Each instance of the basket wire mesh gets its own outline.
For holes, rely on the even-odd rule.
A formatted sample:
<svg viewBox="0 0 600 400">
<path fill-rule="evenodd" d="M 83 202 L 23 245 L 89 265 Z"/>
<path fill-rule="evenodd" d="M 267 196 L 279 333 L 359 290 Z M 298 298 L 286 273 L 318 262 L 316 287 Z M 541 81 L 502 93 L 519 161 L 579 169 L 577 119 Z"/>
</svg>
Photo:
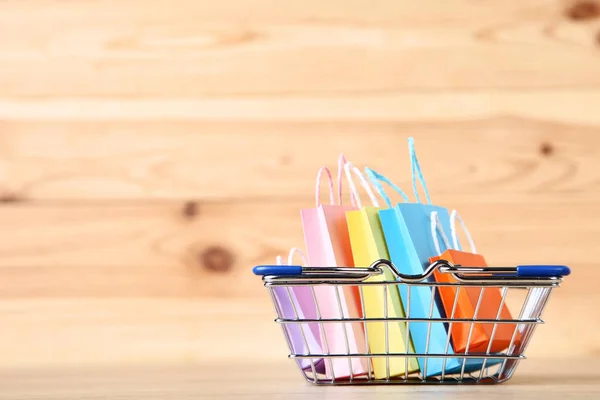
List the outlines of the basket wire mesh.
<svg viewBox="0 0 600 400">
<path fill-rule="evenodd" d="M 543 323 L 541 317 L 552 290 L 562 282 L 562 276 L 552 269 L 540 270 L 539 276 L 530 273 L 517 274 L 518 268 L 462 267 L 440 259 L 432 264 L 419 276 L 400 274 L 392 263 L 386 260 L 379 260 L 367 268 L 327 268 L 305 267 L 281 275 L 268 273 L 270 267 L 257 267 L 267 289 L 270 294 L 277 317 L 275 321 L 281 325 L 290 353 L 289 357 L 295 360 L 304 378 L 311 383 L 321 385 L 435 383 L 500 383 L 510 379 L 521 360 L 537 326 Z M 409 345 L 404 352 L 390 351 L 389 324 L 402 324 L 406 336 L 403 343 L 410 343 L 410 325 L 416 323 L 427 324 L 427 339 L 424 353 L 411 352 Z M 415 317 L 410 315 L 411 290 L 417 287 L 428 287 L 431 291 L 428 316 Z M 479 289 L 479 294 L 472 318 L 455 318 L 459 295 L 467 287 Z M 307 318 L 300 313 L 293 299 L 293 290 L 300 287 L 310 288 L 316 310 L 316 318 Z M 382 292 L 384 303 L 382 317 L 366 317 L 364 287 L 375 287 Z M 401 318 L 388 316 L 388 299 L 390 291 L 398 290 L 400 285 L 405 285 L 408 294 L 405 306 L 406 316 Z M 339 314 L 339 318 L 323 318 L 314 287 L 321 287 L 333 292 Z M 501 300 L 495 318 L 478 318 L 485 290 L 500 288 Z M 479 324 L 493 325 L 486 350 L 475 352 L 469 350 L 474 329 Z M 434 319 L 434 307 L 439 306 L 439 290 L 443 287 L 452 287 L 456 289 L 451 313 Z M 359 295 L 361 313 L 358 317 L 345 314 L 340 294 L 346 288 L 354 288 Z M 447 333 L 444 353 L 428 352 L 432 324 L 444 324 Z M 369 346 L 369 324 L 385 324 L 385 352 L 371 352 Z M 332 352 L 325 331 L 328 324 L 342 324 L 344 335 L 344 351 Z M 510 342 L 503 351 L 491 352 L 499 324 L 510 324 L 513 332 Z M 465 353 L 450 352 L 453 329 L 469 324 Z M 365 334 L 364 352 L 352 352 L 348 332 L 357 323 Z M 372 361 L 377 358 L 384 358 L 386 363 L 385 377 L 376 378 L 373 373 Z M 432 377 L 426 372 L 429 360 L 442 358 L 443 362 L 441 373 Z M 456 282 L 448 283 L 434 282 L 429 279 L 435 270 L 453 275 Z M 398 280 L 392 281 L 366 281 L 369 277 L 383 273 L 383 268 L 388 268 Z M 347 360 L 349 373 L 345 376 L 336 376 L 333 362 L 343 362 L 337 360 Z M 405 362 L 404 374 L 390 373 L 390 362 L 401 359 Z M 311 346 L 307 338 L 311 331 L 319 331 L 322 347 Z M 503 319 L 500 312 L 505 305 L 518 312 L 518 318 Z M 303 344 L 301 350 L 292 344 L 291 329 L 299 331 Z M 366 359 L 366 373 L 356 373 L 354 360 Z M 423 361 L 417 371 L 409 373 L 409 361 L 412 357 Z M 446 363 L 451 359 L 458 360 L 460 368 L 446 369 Z M 292 305 L 292 312 L 284 312 L 283 300 Z M 563 275 L 568 275 L 568 268 L 561 266 Z"/>
</svg>

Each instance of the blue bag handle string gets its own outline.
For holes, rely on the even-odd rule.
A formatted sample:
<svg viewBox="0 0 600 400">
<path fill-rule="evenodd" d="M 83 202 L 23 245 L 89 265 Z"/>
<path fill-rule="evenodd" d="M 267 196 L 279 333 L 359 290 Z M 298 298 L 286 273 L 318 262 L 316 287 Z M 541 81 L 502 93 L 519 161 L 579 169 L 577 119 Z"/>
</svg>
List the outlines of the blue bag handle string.
<svg viewBox="0 0 600 400">
<path fill-rule="evenodd" d="M 416 199 L 418 203 L 421 203 L 418 192 L 417 187 L 417 178 L 422 186 L 428 205 L 432 204 L 422 172 L 416 154 L 414 142 L 414 138 L 410 137 L 409 136 L 408 141 L 409 155 L 411 159 L 411 164 L 412 182 L 414 194 Z"/>
<path fill-rule="evenodd" d="M 409 202 L 408 196 L 398 186 L 393 183 L 387 178 L 373 169 L 366 167 L 364 171 L 371 181 L 375 187 L 378 193 L 384 200 L 390 208 L 394 207 L 390 199 L 385 192 L 381 182 L 384 182 L 399 194 L 401 195 L 405 203 Z"/>
</svg>

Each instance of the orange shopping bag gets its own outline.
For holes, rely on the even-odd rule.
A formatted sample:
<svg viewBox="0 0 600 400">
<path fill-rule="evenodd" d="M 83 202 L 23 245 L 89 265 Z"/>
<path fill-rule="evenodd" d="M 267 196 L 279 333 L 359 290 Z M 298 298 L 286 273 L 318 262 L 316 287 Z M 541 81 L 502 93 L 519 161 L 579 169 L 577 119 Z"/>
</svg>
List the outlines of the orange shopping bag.
<svg viewBox="0 0 600 400">
<path fill-rule="evenodd" d="M 458 289 L 454 286 L 438 287 L 442 303 L 448 317 L 458 319 L 512 319 L 511 313 L 504 301 L 500 288 L 492 287 L 462 287 Z M 451 333 L 452 342 L 456 353 L 477 352 L 501 352 L 509 346 L 515 329 L 515 325 L 509 324 L 477 323 L 453 323 Z M 430 258 L 431 262 L 441 259 L 448 261 L 453 264 L 465 267 L 487 267 L 484 257 L 476 252 L 474 244 L 464 223 L 454 209 L 451 214 L 452 247 L 441 229 L 439 220 L 436 212 L 431 212 L 432 226 L 432 233 L 439 256 Z M 458 250 L 459 246 L 456 233 L 456 223 L 458 219 L 466 235 L 471 247 L 471 253 Z M 435 270 L 434 275 L 436 282 L 451 283 L 457 283 L 456 279 L 450 274 Z M 440 254 L 438 237 L 442 238 L 446 245 L 447 250 Z M 519 343 L 520 337 L 518 332 L 514 342 Z M 479 307 L 475 316 L 475 311 L 479 302 Z M 458 298 L 455 294 L 459 289 Z"/>
</svg>

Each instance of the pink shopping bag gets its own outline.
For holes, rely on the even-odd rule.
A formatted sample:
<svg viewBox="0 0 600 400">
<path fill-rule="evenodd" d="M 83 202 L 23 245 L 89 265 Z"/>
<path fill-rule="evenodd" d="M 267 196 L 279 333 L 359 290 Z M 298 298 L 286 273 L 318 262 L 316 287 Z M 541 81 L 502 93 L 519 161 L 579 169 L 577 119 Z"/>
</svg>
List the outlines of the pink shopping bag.
<svg viewBox="0 0 600 400">
<path fill-rule="evenodd" d="M 316 207 L 301 210 L 301 216 L 308 257 L 309 265 L 322 267 L 353 266 L 352 251 L 350 245 L 345 213 L 355 207 L 342 205 L 341 187 L 342 183 L 342 164 L 346 161 L 342 154 L 339 159 L 338 166 L 338 205 L 333 202 L 333 184 L 329 170 L 325 167 L 321 168 L 317 176 Z M 361 318 L 360 296 L 357 287 L 348 286 L 342 287 L 323 285 L 317 285 L 314 289 L 321 318 L 333 319 L 346 318 Z M 321 333 L 321 342 L 325 354 L 337 354 L 366 353 L 366 344 L 364 330 L 362 323 L 333 323 L 323 323 L 323 329 Z M 338 379 L 362 375 L 368 373 L 368 364 L 366 358 L 326 358 L 325 367 L 327 377 Z M 323 171 L 328 175 L 329 183 L 331 204 L 327 205 L 321 204 L 319 200 L 319 184 Z"/>
</svg>

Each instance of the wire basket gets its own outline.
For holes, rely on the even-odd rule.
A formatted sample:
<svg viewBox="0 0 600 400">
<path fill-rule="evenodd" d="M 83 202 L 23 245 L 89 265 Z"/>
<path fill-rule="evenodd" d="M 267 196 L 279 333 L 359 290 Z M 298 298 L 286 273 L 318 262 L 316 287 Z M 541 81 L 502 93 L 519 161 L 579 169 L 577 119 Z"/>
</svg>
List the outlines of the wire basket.
<svg viewBox="0 0 600 400">
<path fill-rule="evenodd" d="M 524 353 L 537 326 L 543 323 L 541 316 L 553 288 L 558 287 L 571 270 L 564 266 L 470 267 L 454 265 L 444 260 L 435 261 L 420 275 L 402 275 L 389 260 L 378 260 L 367 268 L 276 266 L 256 266 L 253 273 L 263 276 L 264 285 L 269 292 L 277 315 L 276 322 L 281 325 L 290 351 L 289 357 L 295 361 L 306 380 L 316 385 L 336 385 L 433 383 L 437 384 L 500 383 L 510 379 L 520 361 L 525 358 Z M 406 334 L 405 343 L 410 343 L 411 324 L 427 324 L 427 344 L 425 353 L 411 352 L 409 345 L 404 352 L 390 351 L 389 327 L 393 324 L 401 324 Z M 479 294 L 472 318 L 455 318 L 455 311 L 461 290 L 478 290 Z M 477 318 L 485 290 L 500 290 L 501 300 L 495 318 Z M 429 315 L 410 316 L 410 303 L 415 291 L 427 288 L 431 293 Z M 365 316 L 365 290 L 380 291 L 386 303 L 380 317 Z M 408 314 L 404 317 L 392 317 L 388 315 L 387 299 L 392 292 L 401 289 L 408 293 L 404 306 Z M 339 312 L 336 318 L 323 318 L 321 311 L 324 305 L 318 302 L 315 289 L 334 292 Z M 311 292 L 317 314 L 315 318 L 308 318 L 302 313 L 293 297 L 299 287 Z M 487 350 L 475 352 L 469 350 L 472 334 L 477 325 L 492 327 Z M 332 352 L 325 332 L 330 324 L 343 324 L 345 351 Z M 445 351 L 436 353 L 428 352 L 431 328 L 435 324 L 443 324 L 446 331 Z M 369 327 L 373 324 L 385 324 L 384 351 L 372 352 L 368 342 Z M 449 287 L 455 291 L 454 304 L 450 313 L 434 319 L 434 306 L 440 308 L 440 291 Z M 490 352 L 498 327 L 507 323 L 513 331 L 510 342 L 503 351 Z M 466 326 L 469 332 L 465 351 L 460 353 L 449 351 L 453 329 Z M 340 294 L 349 289 L 355 290 L 359 297 L 360 315 L 347 315 Z M 348 331 L 358 328 L 365 332 L 364 351 L 351 351 Z M 435 360 L 444 362 L 441 372 L 435 375 L 427 372 L 427 365 Z M 373 372 L 373 362 L 377 360 L 385 359 L 385 371 L 377 377 Z M 431 277 L 436 270 L 440 273 L 452 275 L 451 282 L 434 282 Z M 502 318 L 500 310 L 507 305 L 512 310 L 519 310 L 517 318 Z M 347 374 L 336 376 L 333 363 L 347 362 Z M 397 279 L 393 281 L 379 281 L 368 278 L 383 276 L 385 268 Z M 406 366 L 402 374 L 390 372 L 390 364 L 404 362 Z M 322 343 L 317 347 L 308 340 L 311 332 L 316 332 Z M 300 347 L 292 341 L 293 329 L 303 342 Z M 419 369 L 411 371 L 408 362 L 419 359 Z M 356 364 L 367 365 L 366 370 L 356 371 Z M 284 302 L 291 306 L 291 312 L 284 312 Z M 453 364 L 454 368 L 447 368 L 446 364 Z"/>
</svg>

